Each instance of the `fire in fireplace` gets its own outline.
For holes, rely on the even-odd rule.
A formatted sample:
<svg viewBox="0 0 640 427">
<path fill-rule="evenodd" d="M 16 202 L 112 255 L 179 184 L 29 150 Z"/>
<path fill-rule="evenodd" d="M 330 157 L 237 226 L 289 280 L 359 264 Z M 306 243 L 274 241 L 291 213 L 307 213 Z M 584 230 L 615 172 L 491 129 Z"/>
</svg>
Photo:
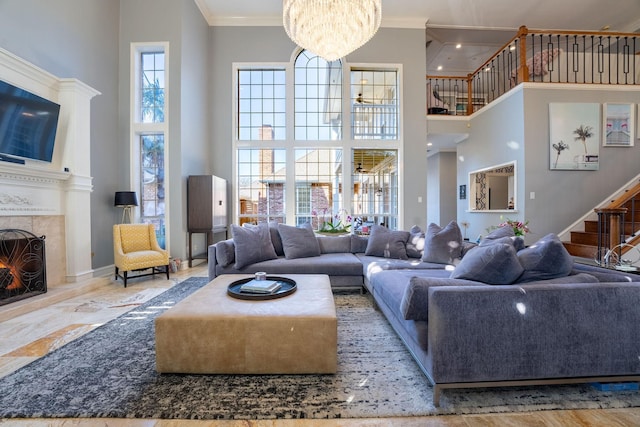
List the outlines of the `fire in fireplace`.
<svg viewBox="0 0 640 427">
<path fill-rule="evenodd" d="M 38 237 L 27 231 L 15 229 L 0 230 L 0 306 L 29 297 L 47 292 L 46 275 L 45 248 L 45 236 Z"/>
</svg>

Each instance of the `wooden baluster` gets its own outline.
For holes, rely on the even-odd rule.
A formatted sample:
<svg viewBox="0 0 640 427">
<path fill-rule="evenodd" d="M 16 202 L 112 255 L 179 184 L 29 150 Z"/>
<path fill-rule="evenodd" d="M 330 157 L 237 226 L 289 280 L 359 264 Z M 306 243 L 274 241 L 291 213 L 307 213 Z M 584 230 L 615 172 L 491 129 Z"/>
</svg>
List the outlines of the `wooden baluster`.
<svg viewBox="0 0 640 427">
<path fill-rule="evenodd" d="M 602 217 L 606 215 L 609 223 L 608 236 L 608 248 L 610 249 L 615 247 L 622 243 L 622 236 L 624 224 L 622 220 L 627 211 L 627 208 L 604 208 L 600 209 L 593 209 L 598 215 L 599 224 L 602 221 Z M 603 231 L 601 232 L 607 233 L 607 230 L 602 230 L 600 224 L 598 229 Z M 599 242 L 601 242 L 600 235 L 599 237 Z"/>
</svg>

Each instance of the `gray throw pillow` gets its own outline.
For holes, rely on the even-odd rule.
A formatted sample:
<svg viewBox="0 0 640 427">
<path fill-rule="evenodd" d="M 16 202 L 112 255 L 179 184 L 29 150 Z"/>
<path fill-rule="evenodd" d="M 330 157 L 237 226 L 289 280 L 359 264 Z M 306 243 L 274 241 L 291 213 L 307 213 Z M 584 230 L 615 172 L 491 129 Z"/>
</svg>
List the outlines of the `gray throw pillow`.
<svg viewBox="0 0 640 427">
<path fill-rule="evenodd" d="M 408 241 L 406 245 L 406 250 L 408 258 L 421 258 L 423 254 L 425 239 L 425 234 L 418 225 L 414 225 L 409 232 L 410 233 Z"/>
<path fill-rule="evenodd" d="M 465 255 L 467 253 L 472 249 L 479 245 L 474 242 L 464 241 L 463 242 L 461 254 L 461 257 L 462 259 Z"/>
<path fill-rule="evenodd" d="M 567 276 L 572 272 L 574 261 L 558 237 L 554 234 L 548 234 L 534 244 L 518 252 L 517 256 L 524 269 L 524 272 L 517 282 L 521 283 L 536 280 L 544 280 Z"/>
<path fill-rule="evenodd" d="M 456 258 L 460 258 L 462 254 L 462 245 L 463 241 L 462 234 L 458 225 L 455 221 L 452 221 L 443 228 L 434 223 L 430 223 L 425 233 L 424 250 L 422 257 L 422 261 L 442 264 L 453 264 Z"/>
<path fill-rule="evenodd" d="M 503 243 L 498 243 L 492 245 L 478 246 L 470 250 L 452 272 L 450 277 L 454 279 L 463 279 L 476 281 L 494 285 L 504 285 L 511 284 L 518 279 L 524 270 L 517 257 L 515 249 L 512 245 Z"/>
<path fill-rule="evenodd" d="M 239 269 L 258 262 L 277 258 L 271 239 L 268 224 L 265 222 L 255 226 L 239 226 L 235 224 L 231 225 L 232 235 L 235 247 L 235 261 L 234 268 Z"/>
<path fill-rule="evenodd" d="M 516 235 L 512 227 L 499 227 L 493 230 L 486 236 L 482 238 L 481 242 L 489 243 L 489 241 L 496 240 L 506 237 L 512 237 Z"/>
<path fill-rule="evenodd" d="M 235 259 L 235 245 L 233 239 L 228 239 L 219 242 L 215 244 L 216 250 L 216 259 L 217 263 L 223 267 L 226 267 L 234 263 Z"/>
<path fill-rule="evenodd" d="M 507 236 L 499 238 L 491 239 L 484 239 L 480 242 L 479 246 L 485 246 L 498 243 L 505 243 L 513 245 L 516 250 L 516 252 L 525 248 L 524 240 L 522 237 L 513 235 L 515 236 L 509 237 Z"/>
<path fill-rule="evenodd" d="M 355 253 L 365 253 L 368 243 L 368 236 L 362 236 L 353 234 L 350 236 L 351 242 L 351 248 L 350 252 Z"/>
<path fill-rule="evenodd" d="M 285 258 L 288 259 L 311 257 L 320 255 L 320 248 L 314 232 L 310 224 L 307 223 L 300 227 L 289 226 L 284 224 L 278 224 L 278 228 L 282 241 Z"/>
<path fill-rule="evenodd" d="M 390 230 L 383 226 L 377 225 L 373 225 L 369 236 L 365 255 L 370 256 L 374 256 L 397 259 L 407 260 L 406 243 L 409 237 L 409 232 L 405 231 Z"/>
<path fill-rule="evenodd" d="M 433 287 L 452 286 L 484 286 L 484 284 L 474 281 L 469 281 L 457 279 L 446 278 L 424 277 L 413 276 L 410 280 L 409 284 L 405 290 L 400 307 L 401 312 L 405 320 L 428 321 L 428 303 L 429 289 Z"/>
<path fill-rule="evenodd" d="M 278 226 L 278 222 L 274 221 L 270 221 L 269 224 L 270 237 L 276 253 L 279 257 L 284 255 L 284 251 L 281 237 L 279 233 Z"/>
<path fill-rule="evenodd" d="M 337 236 L 316 236 L 319 244 L 321 254 L 330 253 L 351 253 L 351 235 L 339 235 Z"/>
</svg>

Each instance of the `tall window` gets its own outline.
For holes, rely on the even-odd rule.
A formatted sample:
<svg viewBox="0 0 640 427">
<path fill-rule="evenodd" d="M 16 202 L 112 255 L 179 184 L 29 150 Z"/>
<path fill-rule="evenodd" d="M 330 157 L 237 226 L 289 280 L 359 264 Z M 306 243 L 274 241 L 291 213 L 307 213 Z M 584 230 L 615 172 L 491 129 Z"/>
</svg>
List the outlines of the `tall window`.
<svg viewBox="0 0 640 427">
<path fill-rule="evenodd" d="M 132 186 L 138 194 L 139 204 L 138 210 L 139 222 L 154 224 L 160 247 L 167 248 L 166 203 L 166 158 L 165 154 L 167 127 L 167 71 L 168 57 L 166 45 L 152 46 L 133 44 L 132 49 L 133 54 L 134 96 L 132 104 L 132 158 L 135 166 L 132 178 Z"/>
<path fill-rule="evenodd" d="M 238 222 L 242 223 L 273 220 L 298 225 L 309 222 L 317 229 L 334 215 L 357 214 L 362 222 L 383 223 L 393 228 L 398 227 L 398 152 L 401 146 L 399 127 L 399 68 L 388 69 L 355 67 L 349 71 L 351 82 L 346 89 L 343 84 L 343 70 L 345 66 L 341 61 L 329 62 L 307 51 L 302 51 L 295 58 L 291 74 L 287 66 L 253 67 L 244 64 L 237 71 L 236 154 Z M 361 157 L 371 172 L 367 174 L 353 172 L 357 166 L 356 156 Z M 286 88 L 294 88 L 291 94 Z"/>
<path fill-rule="evenodd" d="M 237 94 L 238 102 L 238 119 L 237 136 L 238 140 L 284 140 L 286 136 L 285 81 L 285 71 L 281 69 L 252 69 L 238 71 L 238 90 Z"/>
</svg>

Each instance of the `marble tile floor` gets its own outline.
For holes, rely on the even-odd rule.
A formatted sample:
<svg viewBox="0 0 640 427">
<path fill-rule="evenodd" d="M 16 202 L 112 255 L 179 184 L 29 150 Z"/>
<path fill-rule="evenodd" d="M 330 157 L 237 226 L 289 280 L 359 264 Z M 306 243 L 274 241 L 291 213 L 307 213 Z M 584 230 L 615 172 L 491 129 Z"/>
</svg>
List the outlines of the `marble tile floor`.
<svg viewBox="0 0 640 427">
<path fill-rule="evenodd" d="M 116 282 L 110 277 L 93 279 L 85 283 L 68 285 L 52 289 L 46 294 L 0 307 L 0 377 L 4 376 L 57 348 L 147 301 L 177 283 L 191 276 L 206 276 L 206 263 L 174 274 L 169 281 L 160 275 L 153 278 L 133 279 L 125 289 L 121 282 Z M 106 419 L 10 419 L 0 420 L 0 426 L 39 427 L 43 426 L 58 427 L 76 426 L 101 427 L 297 427 L 305 426 L 314 427 L 415 427 L 524 426 L 640 426 L 640 408 L 627 409 L 546 411 L 523 413 L 425 417 L 322 420 L 259 420 L 215 421 Z"/>
</svg>

